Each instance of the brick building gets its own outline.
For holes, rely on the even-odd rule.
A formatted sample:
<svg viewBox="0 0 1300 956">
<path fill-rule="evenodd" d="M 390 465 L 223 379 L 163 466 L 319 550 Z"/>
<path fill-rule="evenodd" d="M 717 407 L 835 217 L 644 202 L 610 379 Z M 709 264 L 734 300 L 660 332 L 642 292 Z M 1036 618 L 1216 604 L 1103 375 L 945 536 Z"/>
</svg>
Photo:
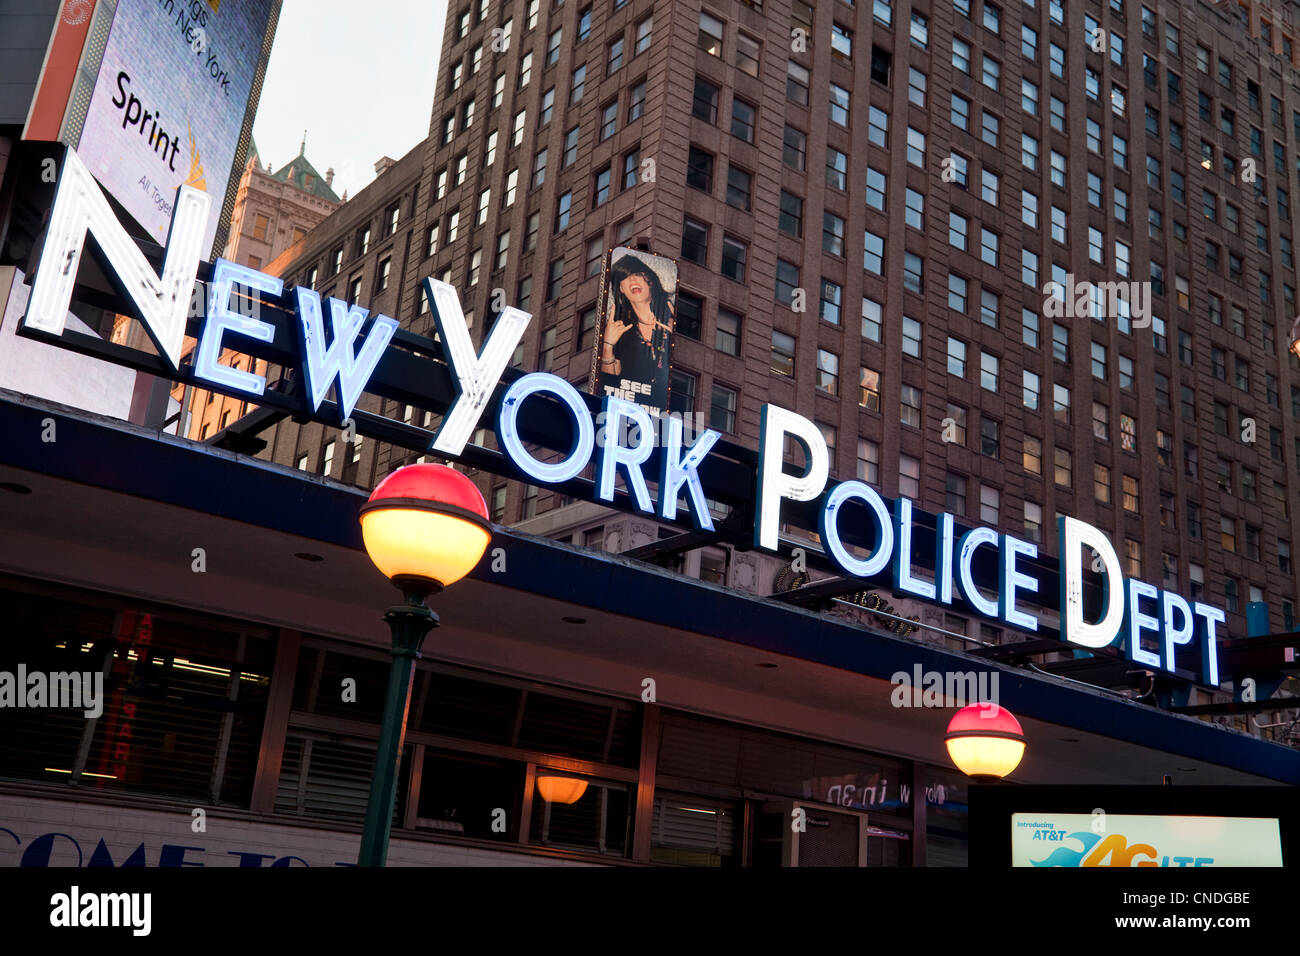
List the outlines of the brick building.
<svg viewBox="0 0 1300 956">
<path fill-rule="evenodd" d="M 862 477 L 883 491 L 1026 537 L 1055 554 L 1055 515 L 1070 514 L 1106 530 L 1129 573 L 1224 606 L 1230 636 L 1245 636 L 1247 604 L 1266 602 L 1275 630 L 1292 628 L 1296 595 L 1294 490 L 1300 468 L 1300 364 L 1286 351 L 1297 302 L 1292 232 L 1300 131 L 1292 9 L 1250 4 L 945 0 L 843 3 L 611 0 L 595 3 L 484 2 L 450 8 L 429 139 L 402 162 L 420 184 L 395 263 L 397 287 L 360 296 L 422 334 L 432 330 L 417 279 L 432 274 L 459 288 L 480 342 L 495 291 L 534 316 L 515 364 L 587 381 L 604 251 L 622 243 L 676 258 L 681 268 L 672 382 L 674 408 L 705 413 L 711 426 L 753 447 L 762 403 L 775 402 L 819 422 L 832 450 L 832 478 Z M 599 510 L 519 485 L 484 481 L 495 519 L 597 546 L 612 546 Z M 337 432 L 280 424 L 274 457 L 368 485 L 416 455 L 383 448 L 348 474 Z M 315 231 L 282 275 L 314 286 L 361 220 L 380 222 L 396 195 L 371 187 Z M 778 562 L 716 548 L 684 560 L 683 569 L 766 594 Z M 999 631 L 917 605 L 927 627 L 997 644 Z M 619 551 L 655 540 L 653 523 L 618 528 Z M 351 299 L 352 271 L 335 269 L 333 293 Z M 1126 297 L 1108 298 L 1113 283 L 1134 283 Z M 1052 302 L 1050 282 L 1071 288 Z"/>
</svg>

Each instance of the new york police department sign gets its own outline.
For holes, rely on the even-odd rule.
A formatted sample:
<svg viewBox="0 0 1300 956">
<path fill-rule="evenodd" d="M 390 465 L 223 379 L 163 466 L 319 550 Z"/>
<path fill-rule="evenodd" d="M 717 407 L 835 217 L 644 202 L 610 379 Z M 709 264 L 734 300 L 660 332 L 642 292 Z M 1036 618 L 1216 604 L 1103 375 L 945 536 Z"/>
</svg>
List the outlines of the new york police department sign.
<svg viewBox="0 0 1300 956">
<path fill-rule="evenodd" d="M 813 421 L 773 403 L 762 407 L 757 473 L 753 475 L 754 547 L 776 552 L 785 504 L 815 501 L 821 538 L 830 561 L 847 577 L 869 579 L 887 575 L 898 593 L 947 606 L 959 597 L 979 614 L 1029 632 L 1039 631 L 1039 618 L 1027 608 L 1043 604 L 1039 578 L 1026 572 L 1026 563 L 1038 559 L 1037 545 L 984 526 L 957 533 L 953 514 L 940 513 L 935 528 L 931 581 L 912 566 L 916 530 L 911 499 L 885 500 L 873 486 L 855 479 L 828 486 L 829 460 L 825 441 Z M 620 476 L 636 511 L 677 522 L 679 506 L 700 531 L 714 529 L 699 471 L 721 434 L 707 429 L 686 444 L 681 420 L 670 416 L 656 423 L 642 406 L 614 396 L 604 397 L 601 414 L 604 440 L 598 442 L 596 417 L 574 385 L 548 372 L 531 372 L 514 380 L 498 404 L 495 427 L 500 449 L 517 469 L 538 485 L 566 483 L 594 464 L 594 499 L 611 503 Z M 171 370 L 178 370 L 209 201 L 206 194 L 188 187 L 179 188 L 161 272 L 157 274 L 117 220 L 93 178 L 72 150 L 67 151 L 22 328 L 47 340 L 61 335 L 88 233 L 98 242 L 107 265 Z M 210 293 L 194 359 L 193 378 L 255 401 L 266 393 L 265 377 L 220 363 L 222 350 L 275 339 L 276 326 L 232 308 L 233 287 L 280 298 L 294 315 L 307 413 L 336 426 L 349 419 L 398 329 L 396 320 L 299 286 L 286 293 L 282 280 L 219 258 L 212 266 Z M 1115 550 L 1104 532 L 1075 518 L 1059 517 L 1060 567 L 1057 578 L 1062 640 L 1088 650 L 1122 644 L 1127 658 L 1144 667 L 1175 672 L 1181 648 L 1197 643 L 1202 682 L 1218 687 L 1217 628 L 1226 618 L 1221 609 L 1125 576 Z M 504 309 L 476 352 L 454 287 L 427 277 L 423 282 L 456 394 L 426 451 L 454 459 L 463 455 L 532 316 L 511 306 Z M 519 428 L 520 409 L 531 401 L 549 401 L 565 411 L 573 439 L 558 461 L 539 461 L 526 447 Z M 1104 583 L 1101 614 L 1085 620 L 1084 594 L 1085 549 Z M 997 559 L 996 594 L 977 588 L 972 568 L 980 549 Z M 801 476 L 783 470 L 783 451 L 788 436 L 805 446 L 807 464 Z M 659 436 L 659 467 L 646 475 Z M 332 388 L 336 397 L 330 416 L 322 409 Z M 849 545 L 845 539 L 874 542 L 870 548 Z"/>
</svg>

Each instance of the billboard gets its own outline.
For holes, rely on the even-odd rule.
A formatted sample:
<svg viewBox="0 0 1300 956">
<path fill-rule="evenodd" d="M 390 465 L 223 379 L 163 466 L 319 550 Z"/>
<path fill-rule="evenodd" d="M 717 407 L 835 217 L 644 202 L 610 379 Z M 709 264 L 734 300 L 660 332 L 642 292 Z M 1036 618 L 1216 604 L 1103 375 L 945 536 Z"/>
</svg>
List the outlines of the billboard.
<svg viewBox="0 0 1300 956">
<path fill-rule="evenodd" d="M 1049 813 L 1012 813 L 1012 867 L 1279 867 L 1283 865 L 1280 827 L 1278 818 L 1174 815 L 1148 815 L 1095 812 L 1091 814 Z"/>
<path fill-rule="evenodd" d="M 641 405 L 653 415 L 668 410 L 669 378 L 676 303 L 677 267 L 673 260 L 624 247 L 616 247 L 611 253 L 605 283 L 604 308 L 598 320 L 595 394 L 615 396 Z"/>
<path fill-rule="evenodd" d="M 213 248 L 256 80 L 259 86 L 267 29 L 278 0 L 119 0 L 77 147 L 92 173 L 159 244 L 165 241 L 177 187 L 187 185 L 206 191 L 212 200 L 202 248 Z"/>
</svg>

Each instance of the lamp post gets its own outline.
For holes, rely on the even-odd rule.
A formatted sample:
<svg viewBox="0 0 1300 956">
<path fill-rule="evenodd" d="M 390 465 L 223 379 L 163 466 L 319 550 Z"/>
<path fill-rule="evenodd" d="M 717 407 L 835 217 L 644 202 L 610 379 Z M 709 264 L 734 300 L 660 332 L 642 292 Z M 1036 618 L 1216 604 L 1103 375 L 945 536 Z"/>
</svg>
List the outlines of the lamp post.
<svg viewBox="0 0 1300 956">
<path fill-rule="evenodd" d="M 466 476 L 445 465 L 419 464 L 399 468 L 377 486 L 361 509 L 360 517 L 365 548 L 372 561 L 403 593 L 404 603 L 390 607 L 384 617 L 391 629 L 393 662 L 387 688 L 379 740 L 358 861 L 360 866 L 383 866 L 386 862 L 396 791 L 398 768 L 406 727 L 414 669 L 425 636 L 439 623 L 437 615 L 425 605 L 425 598 L 458 581 L 479 562 L 492 536 L 487 509 L 481 494 Z"/>
<path fill-rule="evenodd" d="M 1008 711 L 996 704 L 986 702 L 969 705 L 958 710 L 949 723 L 945 739 L 949 755 L 957 767 L 975 781 L 985 783 L 997 781 L 1011 773 L 1021 761 L 1026 745 L 1024 733 L 1017 719 Z"/>
</svg>

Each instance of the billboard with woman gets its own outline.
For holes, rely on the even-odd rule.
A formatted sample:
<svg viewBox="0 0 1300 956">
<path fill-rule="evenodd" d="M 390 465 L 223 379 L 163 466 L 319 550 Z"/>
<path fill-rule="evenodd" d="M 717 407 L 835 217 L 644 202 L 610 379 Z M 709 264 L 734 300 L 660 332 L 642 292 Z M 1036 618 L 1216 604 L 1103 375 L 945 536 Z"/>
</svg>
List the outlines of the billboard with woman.
<svg viewBox="0 0 1300 956">
<path fill-rule="evenodd" d="M 597 340 L 596 394 L 612 394 L 644 406 L 654 415 L 667 409 L 672 332 L 674 327 L 677 268 L 673 260 L 618 246 L 612 252 L 605 284 L 606 292 Z"/>
</svg>

